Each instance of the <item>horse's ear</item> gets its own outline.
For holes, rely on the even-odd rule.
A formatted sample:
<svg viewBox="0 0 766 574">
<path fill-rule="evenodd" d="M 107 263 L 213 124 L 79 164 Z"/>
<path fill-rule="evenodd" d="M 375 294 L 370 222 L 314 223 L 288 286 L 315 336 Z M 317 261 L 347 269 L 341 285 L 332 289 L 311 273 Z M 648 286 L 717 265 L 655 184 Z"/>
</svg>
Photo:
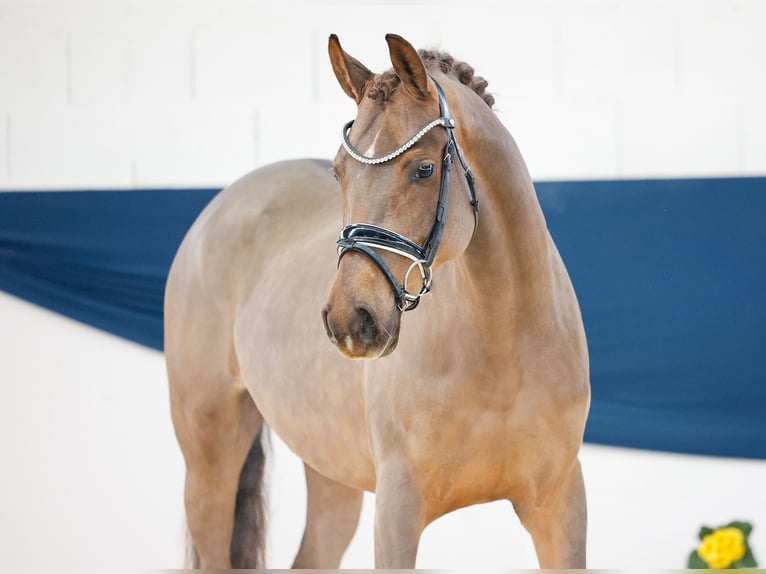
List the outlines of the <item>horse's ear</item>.
<svg viewBox="0 0 766 574">
<path fill-rule="evenodd" d="M 337 35 L 331 34 L 329 40 L 328 51 L 333 70 L 342 88 L 347 95 L 359 103 L 363 97 L 365 84 L 374 74 L 357 60 L 349 55 L 342 49 Z"/>
<path fill-rule="evenodd" d="M 387 34 L 385 38 L 388 44 L 392 63 L 395 71 L 409 93 L 413 96 L 420 99 L 426 99 L 429 95 L 428 76 L 426 72 L 425 67 L 419 55 L 412 45 L 403 38 L 395 34 Z"/>
</svg>

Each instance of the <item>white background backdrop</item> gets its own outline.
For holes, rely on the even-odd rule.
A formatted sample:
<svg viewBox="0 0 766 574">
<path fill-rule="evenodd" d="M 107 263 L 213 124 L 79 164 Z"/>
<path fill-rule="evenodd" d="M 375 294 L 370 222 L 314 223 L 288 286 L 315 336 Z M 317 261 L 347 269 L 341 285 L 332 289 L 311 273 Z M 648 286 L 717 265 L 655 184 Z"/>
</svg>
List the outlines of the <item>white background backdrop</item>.
<svg viewBox="0 0 766 574">
<path fill-rule="evenodd" d="M 296 2 L 173 0 L 0 0 L 0 189 L 36 189 L 222 186 L 258 165 L 290 157 L 331 157 L 337 149 L 341 124 L 354 116 L 354 107 L 335 82 L 326 57 L 326 36 L 335 31 L 346 49 L 375 71 L 388 67 L 384 33 L 397 32 L 419 47 L 439 47 L 472 64 L 490 83 L 499 115 L 518 141 L 535 179 L 766 175 L 766 1 L 688 0 L 456 2 Z M 183 531 L 182 493 L 183 465 L 170 425 L 163 356 L 0 294 L 0 567 L 38 566 L 172 568 L 181 566 Z M 717 525 L 735 519 L 753 520 L 755 556 L 766 562 L 766 462 L 680 456 L 585 445 L 582 453 L 590 510 L 589 566 L 593 568 L 683 568 L 701 524 Z M 465 509 L 436 522 L 424 533 L 418 565 L 425 568 L 535 568 L 533 546 L 506 502 Z M 270 465 L 271 503 L 270 568 L 288 568 L 300 540 L 305 500 L 300 463 L 275 437 Z M 372 567 L 372 514 L 369 494 L 359 530 L 343 566 Z"/>
</svg>

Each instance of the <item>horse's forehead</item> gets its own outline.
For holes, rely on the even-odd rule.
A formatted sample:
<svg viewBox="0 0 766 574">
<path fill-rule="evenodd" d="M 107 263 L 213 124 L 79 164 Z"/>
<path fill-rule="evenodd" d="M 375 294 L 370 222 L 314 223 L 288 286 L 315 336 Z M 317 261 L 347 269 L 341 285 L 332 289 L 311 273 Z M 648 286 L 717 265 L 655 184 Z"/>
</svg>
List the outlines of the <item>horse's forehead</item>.
<svg viewBox="0 0 766 574">
<path fill-rule="evenodd" d="M 437 117 L 433 113 L 429 114 L 426 106 L 404 95 L 396 99 L 393 98 L 383 104 L 378 103 L 373 100 L 362 102 L 358 109 L 358 113 L 353 126 L 351 136 L 352 143 L 368 156 L 381 155 L 392 151 L 409 139 L 426 123 Z"/>
</svg>

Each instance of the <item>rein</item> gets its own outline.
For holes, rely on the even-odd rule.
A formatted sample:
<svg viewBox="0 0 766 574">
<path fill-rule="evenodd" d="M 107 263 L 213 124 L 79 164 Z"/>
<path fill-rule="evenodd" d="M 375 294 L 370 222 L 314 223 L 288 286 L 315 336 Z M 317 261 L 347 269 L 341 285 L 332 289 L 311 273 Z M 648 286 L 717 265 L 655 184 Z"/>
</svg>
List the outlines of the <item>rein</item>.
<svg viewBox="0 0 766 574">
<path fill-rule="evenodd" d="M 350 251 L 362 253 L 373 261 L 391 285 L 398 307 L 402 312 L 412 310 L 419 304 L 420 298 L 431 291 L 432 277 L 431 268 L 441 241 L 448 208 L 451 169 L 455 156 L 459 160 L 469 187 L 470 201 L 474 214 L 474 233 L 478 225 L 479 206 L 475 186 L 475 179 L 463 157 L 454 134 L 455 120 L 451 117 L 445 94 L 440 85 L 432 78 L 437 89 L 440 112 L 440 117 L 428 123 L 406 142 L 390 153 L 375 157 L 367 156 L 359 152 L 350 142 L 349 134 L 354 121 L 348 122 L 343 128 L 343 147 L 353 159 L 367 165 L 377 165 L 394 159 L 415 145 L 428 132 L 439 125 L 448 132 L 448 141 L 445 147 L 437 209 L 430 233 L 422 246 L 396 232 L 372 224 L 358 223 L 347 225 L 341 231 L 337 241 L 339 260 Z M 412 262 L 400 284 L 377 250 L 384 250 L 405 257 Z M 422 283 L 420 290 L 416 294 L 407 290 L 407 282 L 410 274 L 416 267 L 419 271 Z"/>
</svg>

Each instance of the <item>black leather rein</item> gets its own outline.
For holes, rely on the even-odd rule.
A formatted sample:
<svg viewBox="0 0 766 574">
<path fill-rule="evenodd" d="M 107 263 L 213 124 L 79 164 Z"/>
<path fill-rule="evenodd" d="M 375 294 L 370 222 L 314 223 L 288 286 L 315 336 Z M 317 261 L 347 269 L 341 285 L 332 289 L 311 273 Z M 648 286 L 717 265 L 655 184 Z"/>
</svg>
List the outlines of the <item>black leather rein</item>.
<svg viewBox="0 0 766 574">
<path fill-rule="evenodd" d="M 454 135 L 455 123 L 451 116 L 445 95 L 440 85 L 433 79 L 437 89 L 440 111 L 440 117 L 426 125 L 416 134 L 396 150 L 383 156 L 369 157 L 359 152 L 350 142 L 349 135 L 353 120 L 343 127 L 343 146 L 352 158 L 367 165 L 375 165 L 392 160 L 417 143 L 419 139 L 434 127 L 441 126 L 447 130 L 448 141 L 445 147 L 441 176 L 439 197 L 434 222 L 427 238 L 422 246 L 395 232 L 379 226 L 363 223 L 356 223 L 345 226 L 341 231 L 337 241 L 339 260 L 350 251 L 356 251 L 369 257 L 381 271 L 392 287 L 398 308 L 402 311 L 408 311 L 417 307 L 420 297 L 431 291 L 431 268 L 441 241 L 449 202 L 451 168 L 456 156 L 465 174 L 470 193 L 470 202 L 473 208 L 475 223 L 474 232 L 478 224 L 478 201 L 476 193 L 474 176 L 465 162 Z M 385 250 L 407 258 L 412 262 L 401 284 L 396 278 L 377 250 Z M 415 267 L 419 270 L 422 282 L 420 290 L 415 294 L 407 290 L 408 277 Z"/>
</svg>

